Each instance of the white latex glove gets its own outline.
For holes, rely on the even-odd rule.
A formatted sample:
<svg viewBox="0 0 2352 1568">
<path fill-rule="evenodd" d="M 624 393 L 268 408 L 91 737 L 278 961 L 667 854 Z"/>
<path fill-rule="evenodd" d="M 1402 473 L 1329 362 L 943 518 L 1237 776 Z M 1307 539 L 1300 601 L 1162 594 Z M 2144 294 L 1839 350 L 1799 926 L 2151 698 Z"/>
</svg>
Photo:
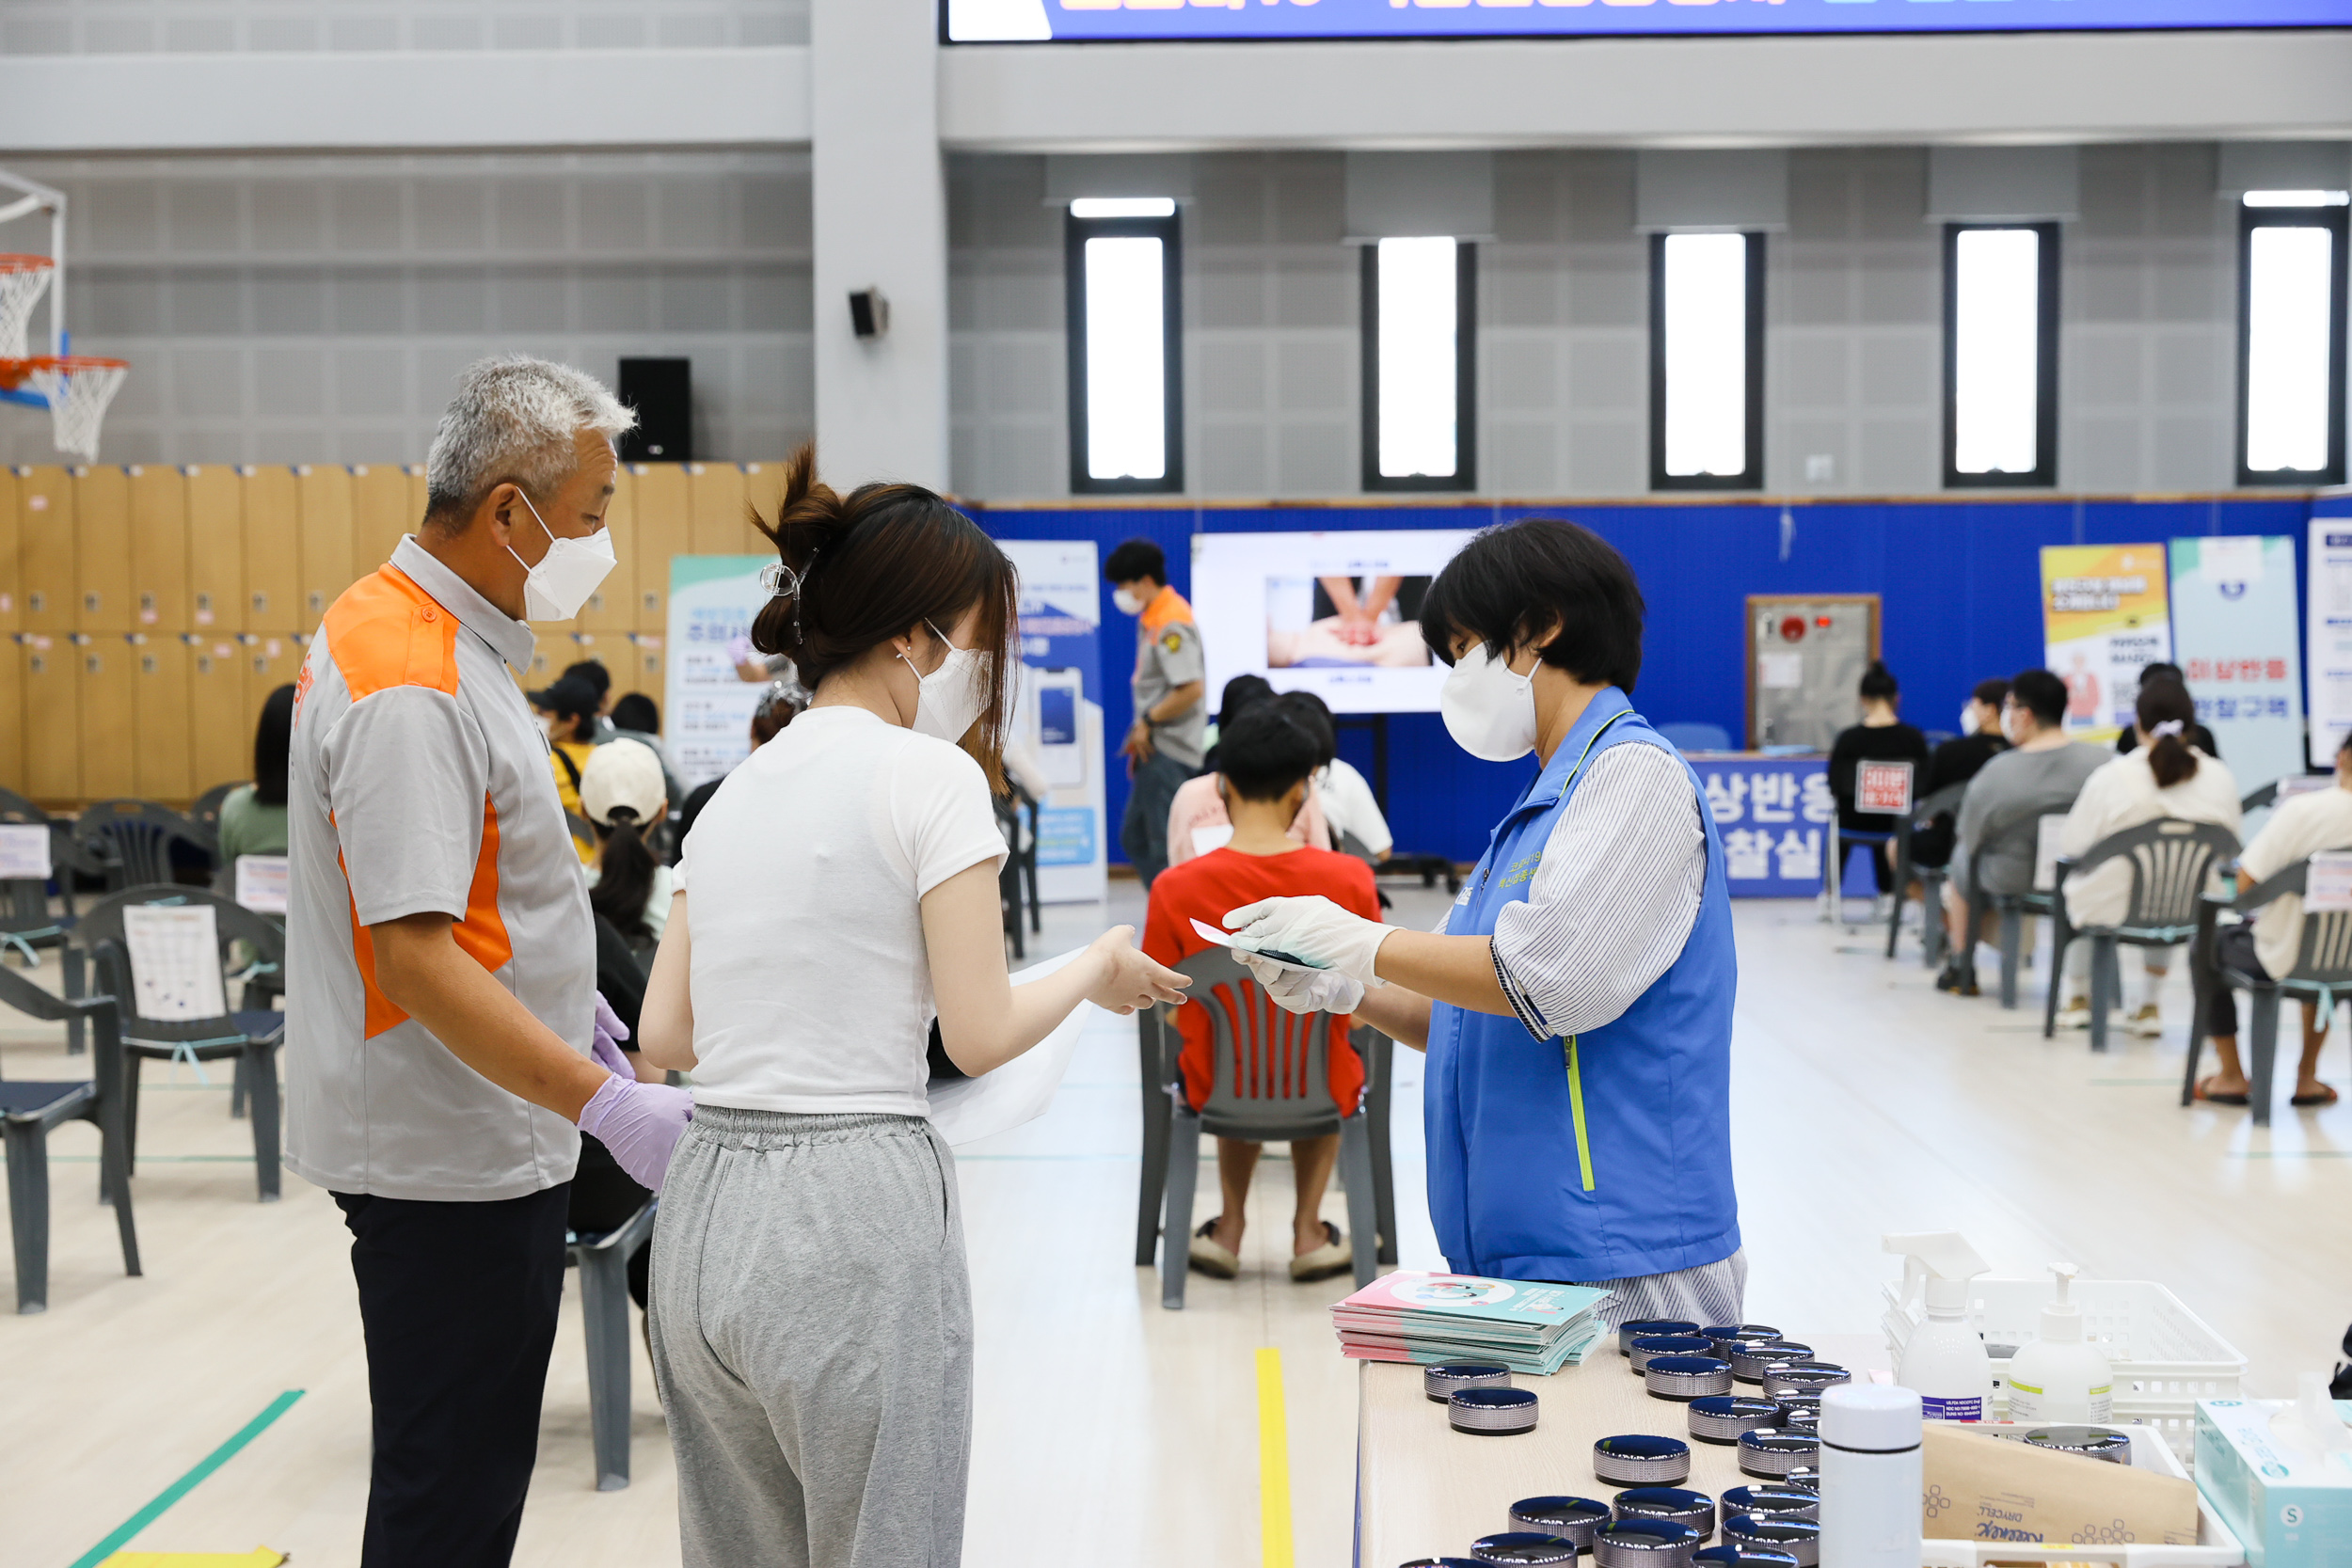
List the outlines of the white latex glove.
<svg viewBox="0 0 2352 1568">
<path fill-rule="evenodd" d="M 1238 955 L 1268 997 L 1285 1009 L 1297 1013 L 1352 1013 L 1361 1001 L 1366 988 L 1349 976 L 1334 970 L 1303 970 L 1248 955 Z"/>
<path fill-rule="evenodd" d="M 1241 907 L 1225 913 L 1222 924 L 1234 934 L 1236 943 L 1250 950 L 1287 955 L 1312 968 L 1335 971 L 1368 988 L 1384 984 L 1373 971 L 1378 947 L 1394 927 L 1350 913 L 1324 896 L 1272 897 Z"/>
</svg>

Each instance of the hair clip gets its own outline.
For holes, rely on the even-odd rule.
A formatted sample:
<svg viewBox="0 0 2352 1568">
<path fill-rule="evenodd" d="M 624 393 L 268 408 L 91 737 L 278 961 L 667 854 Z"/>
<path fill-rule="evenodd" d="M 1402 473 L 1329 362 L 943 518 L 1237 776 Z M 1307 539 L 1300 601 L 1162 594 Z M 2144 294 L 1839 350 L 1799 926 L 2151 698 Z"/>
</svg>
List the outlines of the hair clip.
<svg viewBox="0 0 2352 1568">
<path fill-rule="evenodd" d="M 797 597 L 801 593 L 802 575 L 794 572 L 780 560 L 763 566 L 757 575 L 759 585 L 771 597 L 785 596 Z"/>
<path fill-rule="evenodd" d="M 2178 736 L 2185 735 L 2185 721 L 2178 720 L 2160 721 L 2151 733 L 2153 737 Z"/>
</svg>

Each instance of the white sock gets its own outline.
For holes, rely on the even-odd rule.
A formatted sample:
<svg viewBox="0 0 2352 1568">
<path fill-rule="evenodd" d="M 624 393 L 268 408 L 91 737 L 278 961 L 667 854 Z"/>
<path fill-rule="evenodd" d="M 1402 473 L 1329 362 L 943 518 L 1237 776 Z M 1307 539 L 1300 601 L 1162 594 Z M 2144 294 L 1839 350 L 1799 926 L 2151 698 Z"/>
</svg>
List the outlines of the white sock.
<svg viewBox="0 0 2352 1568">
<path fill-rule="evenodd" d="M 2141 990 L 2140 1006 L 2144 1007 L 2153 1007 L 2158 1006 L 2160 991 L 2168 971 L 2142 968 L 2141 974 Z"/>
</svg>

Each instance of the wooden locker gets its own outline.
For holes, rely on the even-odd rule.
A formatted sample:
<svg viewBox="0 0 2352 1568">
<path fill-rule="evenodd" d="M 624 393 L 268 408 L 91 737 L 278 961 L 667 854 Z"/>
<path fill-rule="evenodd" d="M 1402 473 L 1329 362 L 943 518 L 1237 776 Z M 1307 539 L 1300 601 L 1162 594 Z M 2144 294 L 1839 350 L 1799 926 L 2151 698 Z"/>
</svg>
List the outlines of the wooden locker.
<svg viewBox="0 0 2352 1568">
<path fill-rule="evenodd" d="M 17 468 L 20 526 L 18 556 L 23 601 L 21 627 L 27 632 L 56 635 L 69 633 L 75 627 L 76 491 L 72 475 L 64 467 L 47 466 Z"/>
<path fill-rule="evenodd" d="M 243 645 L 237 634 L 190 636 L 186 641 L 193 782 L 199 794 L 219 783 L 248 780 L 252 774 L 253 729 L 246 710 Z"/>
<path fill-rule="evenodd" d="M 566 657 L 555 666 L 558 675 L 572 663 L 590 659 L 604 665 L 609 678 L 609 695 L 616 698 L 625 689 L 623 682 L 628 663 L 628 641 L 627 634 L 598 634 L 592 631 L 573 629 L 570 636 L 571 648 Z"/>
<path fill-rule="evenodd" d="M 79 681 L 79 653 L 71 636 L 30 631 L 20 636 L 18 653 L 22 678 L 24 747 L 23 793 L 44 806 L 78 803 L 82 797 L 77 721 Z"/>
<path fill-rule="evenodd" d="M 166 465 L 134 466 L 127 470 L 130 496 L 132 587 L 135 630 L 178 633 L 191 629 L 188 482 L 181 467 Z"/>
<path fill-rule="evenodd" d="M 533 628 L 536 634 L 534 655 L 529 672 L 520 678 L 526 692 L 542 689 L 553 682 L 563 669 L 581 656 L 570 632 L 541 626 Z"/>
<path fill-rule="evenodd" d="M 200 633 L 241 631 L 246 624 L 245 525 L 243 514 L 244 482 L 233 467 L 215 465 L 186 467 L 188 516 L 188 576 L 183 596 L 186 602 L 185 629 Z"/>
<path fill-rule="evenodd" d="M 746 475 L 740 464 L 692 464 L 687 466 L 690 495 L 690 543 L 691 553 L 699 555 L 731 555 L 742 553 L 746 531 Z"/>
<path fill-rule="evenodd" d="M 291 467 L 280 467 L 241 468 L 245 557 L 245 609 L 237 626 L 245 627 L 290 624 L 302 618 L 300 560 L 300 513 L 297 473 Z"/>
<path fill-rule="evenodd" d="M 76 629 L 83 632 L 125 634 L 137 629 L 132 583 L 132 524 L 129 471 L 119 466 L 98 466 L 75 469 Z"/>
<path fill-rule="evenodd" d="M 24 723 L 23 657 L 17 634 L 0 634 L 0 788 L 20 794 L 25 793 L 24 771 Z"/>
<path fill-rule="evenodd" d="M 743 465 L 746 507 L 742 527 L 743 539 L 742 553 L 765 556 L 773 555 L 774 546 L 752 522 L 754 515 L 772 525 L 780 509 L 786 476 L 785 465 L 778 463 Z"/>
<path fill-rule="evenodd" d="M 246 681 L 244 732 L 249 743 L 267 696 L 279 686 L 295 683 L 308 651 L 309 637 L 286 631 L 247 632 L 243 646 Z"/>
<path fill-rule="evenodd" d="M 76 633 L 72 641 L 80 669 L 79 722 L 81 787 L 85 799 L 92 800 L 137 796 L 137 783 L 134 747 L 135 729 L 135 651 L 127 633 L 86 632 Z"/>
<path fill-rule="evenodd" d="M 300 530 L 300 570 L 301 598 L 294 618 L 304 626 L 317 626 L 326 610 L 355 579 L 351 472 L 341 466 L 305 466 L 294 469 Z M 369 571 L 381 562 L 370 562 Z"/>
<path fill-rule="evenodd" d="M 634 476 L 625 465 L 615 473 L 615 490 L 604 516 L 616 559 L 616 565 L 584 605 L 577 622 L 581 629 L 589 631 L 625 633 L 636 625 L 636 529 L 633 514 Z"/>
<path fill-rule="evenodd" d="M 409 510 L 409 476 L 397 466 L 353 466 L 351 469 L 353 536 L 351 562 L 355 576 L 372 572 L 388 562 L 403 535 L 414 530 L 417 519 Z"/>
<path fill-rule="evenodd" d="M 135 793 L 143 799 L 184 805 L 199 791 L 193 771 L 188 647 L 182 633 L 135 633 L 129 650 L 133 663 Z"/>
<path fill-rule="evenodd" d="M 629 639 L 628 669 L 626 673 L 615 667 L 615 697 L 639 691 L 652 699 L 667 722 L 665 678 L 663 663 L 663 637 L 657 634 L 633 634 Z"/>
<path fill-rule="evenodd" d="M 0 467 L 0 638 L 15 632 L 21 627 L 22 592 L 19 557 L 20 521 L 20 484 L 15 468 Z M 12 641 L 7 646 L 7 658 L 0 658 L 0 666 L 14 668 L 15 656 Z"/>
<path fill-rule="evenodd" d="M 660 635 L 667 630 L 671 557 L 690 552 L 688 476 L 680 464 L 632 465 L 634 522 L 637 535 L 636 630 Z"/>
<path fill-rule="evenodd" d="M 408 513 L 410 520 L 408 531 L 413 531 L 421 525 L 429 501 L 429 489 L 426 468 L 421 465 L 406 465 L 403 470 L 408 482 Z"/>
</svg>

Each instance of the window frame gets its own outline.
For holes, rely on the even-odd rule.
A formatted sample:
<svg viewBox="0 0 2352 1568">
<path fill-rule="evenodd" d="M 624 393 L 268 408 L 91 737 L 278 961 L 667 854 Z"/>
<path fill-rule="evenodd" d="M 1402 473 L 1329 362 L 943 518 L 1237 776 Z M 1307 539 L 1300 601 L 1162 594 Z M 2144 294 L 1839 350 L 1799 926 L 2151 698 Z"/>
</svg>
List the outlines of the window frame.
<svg viewBox="0 0 2352 1568">
<path fill-rule="evenodd" d="M 1761 491 L 1764 484 L 1765 310 L 1767 234 L 1759 230 L 1738 230 L 1746 243 L 1745 468 L 1736 475 L 1669 475 L 1666 470 L 1666 355 L 1664 259 L 1670 231 L 1653 232 L 1649 250 L 1650 292 L 1649 325 L 1650 489 L 1654 491 Z"/>
<path fill-rule="evenodd" d="M 2060 245 L 2060 224 L 2055 221 L 1962 220 L 1946 223 L 1943 240 L 1943 486 L 1947 489 L 2056 487 L 2058 472 Z M 2037 268 L 2036 467 L 2023 472 L 1963 472 L 1957 468 L 1958 405 L 1957 380 L 1958 244 L 1963 230 L 2032 230 L 2038 235 Z"/>
<path fill-rule="evenodd" d="M 1445 476 L 1388 476 L 1380 473 L 1378 242 L 1359 245 L 1361 371 L 1360 462 L 1361 488 L 1368 493 L 1415 493 L 1470 492 L 1476 488 L 1477 425 L 1476 420 L 1477 244 L 1456 237 L 1456 280 L 1455 473 Z"/>
<path fill-rule="evenodd" d="M 1074 494 L 1162 494 L 1184 491 L 1182 335 L 1182 277 L 1179 229 L 1182 205 L 1164 217 L 1082 217 L 1065 213 L 1065 258 L 1071 491 Z M 1091 238 L 1147 237 L 1161 241 L 1163 271 L 1163 320 L 1164 474 L 1156 479 L 1092 477 L 1089 464 L 1088 353 L 1085 245 Z"/>
<path fill-rule="evenodd" d="M 2235 446 L 2233 455 L 2236 485 L 2246 488 L 2310 488 L 2344 484 L 2346 477 L 2346 412 L 2347 341 L 2352 339 L 2352 322 L 2347 321 L 2347 275 L 2352 273 L 2352 258 L 2346 255 L 2348 234 L 2352 234 L 2351 208 L 2342 205 L 2297 207 L 2249 207 L 2241 203 L 2238 243 L 2237 375 Z M 2263 227 L 2325 228 L 2332 231 L 2331 309 L 2335 330 L 2329 348 L 2328 459 L 2322 470 L 2252 469 L 2248 467 L 2250 410 L 2251 244 L 2254 230 Z"/>
</svg>

